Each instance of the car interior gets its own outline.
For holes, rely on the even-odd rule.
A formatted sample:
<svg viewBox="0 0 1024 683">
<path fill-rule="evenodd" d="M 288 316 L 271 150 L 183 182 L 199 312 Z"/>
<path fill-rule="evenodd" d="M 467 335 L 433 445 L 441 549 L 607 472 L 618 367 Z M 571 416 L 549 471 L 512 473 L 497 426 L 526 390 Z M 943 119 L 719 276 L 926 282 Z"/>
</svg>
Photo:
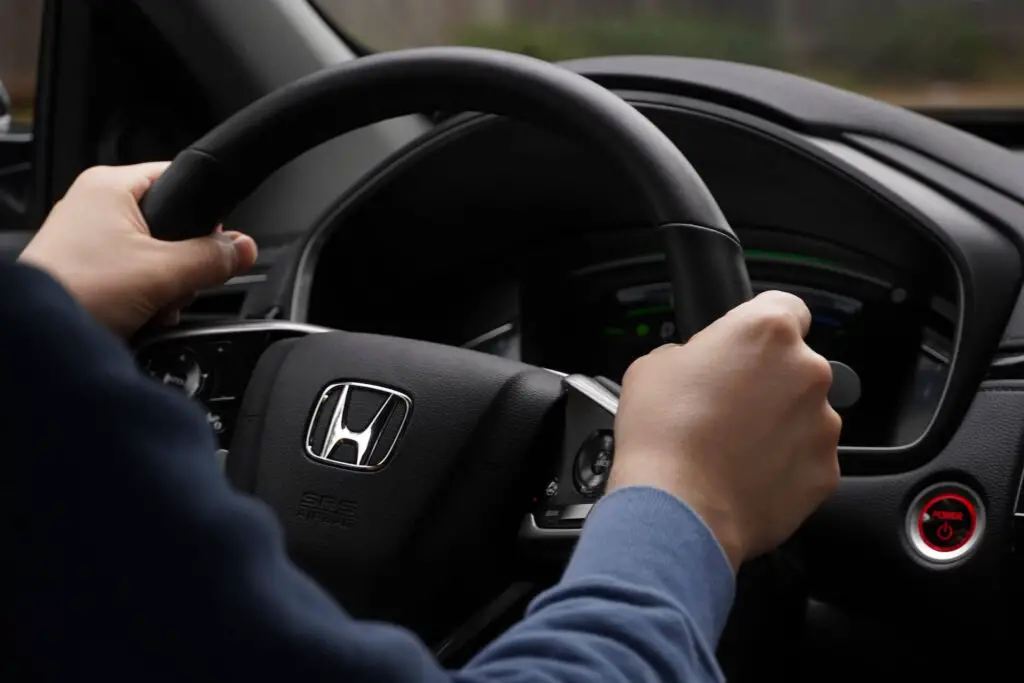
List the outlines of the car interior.
<svg viewBox="0 0 1024 683">
<path fill-rule="evenodd" d="M 322 8 L 302 0 L 20 0 L 40 35 L 34 124 L 0 133 L 0 254 L 13 259 L 79 172 L 92 165 L 176 159 L 141 205 L 155 235 L 171 240 L 206 233 L 219 223 L 254 235 L 262 250 L 254 271 L 198 296 L 175 329 L 148 329 L 133 342 L 140 368 L 204 405 L 227 475 L 237 489 L 264 500 L 282 521 L 292 557 L 357 617 L 396 621 L 419 633 L 446 666 L 459 666 L 521 617 L 530 600 L 557 581 L 589 512 L 600 498 L 614 454 L 612 427 L 622 375 L 633 360 L 665 343 L 683 340 L 754 293 L 782 289 L 803 298 L 814 316 L 807 343 L 834 364 L 836 406 L 843 418 L 840 488 L 784 547 L 742 568 L 733 612 L 717 654 L 729 680 L 925 680 L 943 674 L 1017 681 L 1024 673 L 1015 646 L 1024 634 L 1024 110 L 917 111 L 779 70 L 721 60 L 680 56 L 597 56 L 546 64 L 523 56 L 468 48 L 430 48 L 373 54 Z M 326 416 L 364 390 L 361 414 L 347 416 L 381 444 L 340 450 L 330 443 Z"/>
</svg>

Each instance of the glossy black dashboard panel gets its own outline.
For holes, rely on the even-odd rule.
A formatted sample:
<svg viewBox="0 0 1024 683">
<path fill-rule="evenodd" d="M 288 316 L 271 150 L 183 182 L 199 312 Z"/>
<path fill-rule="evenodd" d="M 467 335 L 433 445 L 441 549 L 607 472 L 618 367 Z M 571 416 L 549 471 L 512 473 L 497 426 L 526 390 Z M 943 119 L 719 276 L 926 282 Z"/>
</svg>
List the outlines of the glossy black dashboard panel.
<svg viewBox="0 0 1024 683">
<path fill-rule="evenodd" d="M 924 434 L 938 408 L 948 378 L 956 334 L 956 304 L 942 296 L 943 278 L 933 281 L 927 276 L 879 266 L 856 265 L 857 258 L 823 257 L 792 249 L 784 235 L 746 230 L 746 242 L 772 248 L 746 248 L 746 258 L 756 293 L 771 289 L 787 291 L 803 298 L 814 317 L 808 339 L 812 348 L 830 360 L 846 363 L 860 375 L 863 395 L 855 405 L 840 411 L 844 419 L 843 446 L 886 447 L 911 444 Z M 566 270 L 578 245 L 571 246 L 569 252 L 536 265 L 522 289 L 521 356 L 527 362 L 620 380 L 631 361 L 660 345 L 677 340 L 673 317 L 673 304 L 663 261 L 657 254 L 627 258 Z M 632 231 L 617 236 L 621 239 L 637 233 Z"/>
</svg>

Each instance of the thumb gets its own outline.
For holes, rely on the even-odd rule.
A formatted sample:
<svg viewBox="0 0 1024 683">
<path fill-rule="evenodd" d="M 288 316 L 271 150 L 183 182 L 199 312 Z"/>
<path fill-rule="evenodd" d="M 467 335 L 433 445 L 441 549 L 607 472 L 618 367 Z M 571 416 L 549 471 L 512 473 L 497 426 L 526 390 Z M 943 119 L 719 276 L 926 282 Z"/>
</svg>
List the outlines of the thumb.
<svg viewBox="0 0 1024 683">
<path fill-rule="evenodd" d="M 236 232 L 219 232 L 210 235 L 178 242 L 163 242 L 169 254 L 169 259 L 173 265 L 171 269 L 176 279 L 174 286 L 176 296 L 220 285 L 228 280 L 250 269 L 255 262 L 258 250 L 254 240 L 249 236 Z"/>
</svg>

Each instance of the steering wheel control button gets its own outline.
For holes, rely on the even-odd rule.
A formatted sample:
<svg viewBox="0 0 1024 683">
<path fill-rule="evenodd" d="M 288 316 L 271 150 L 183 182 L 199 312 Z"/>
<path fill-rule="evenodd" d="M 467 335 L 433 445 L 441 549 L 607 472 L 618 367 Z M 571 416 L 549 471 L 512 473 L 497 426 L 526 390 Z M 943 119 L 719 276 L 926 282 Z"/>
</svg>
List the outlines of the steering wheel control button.
<svg viewBox="0 0 1024 683">
<path fill-rule="evenodd" d="M 907 514 L 907 532 L 913 547 L 923 558 L 932 562 L 945 563 L 957 560 L 967 555 L 977 542 L 984 528 L 984 509 L 978 496 L 970 489 L 961 485 L 949 483 L 931 486 L 916 497 Z"/>
<path fill-rule="evenodd" d="M 564 523 L 571 522 L 583 522 L 589 515 L 594 506 L 593 504 L 576 504 L 567 506 L 563 510 L 560 521 Z"/>
<path fill-rule="evenodd" d="M 601 430 L 592 434 L 586 439 L 576 455 L 574 467 L 574 481 L 579 492 L 586 496 L 596 496 L 600 494 L 606 483 L 611 470 L 614 448 L 614 439 L 611 430 Z"/>
<path fill-rule="evenodd" d="M 156 380 L 166 385 L 176 388 L 190 398 L 197 396 L 204 385 L 207 378 L 195 352 L 190 348 L 182 347 L 170 354 L 149 361 L 147 369 Z"/>
</svg>

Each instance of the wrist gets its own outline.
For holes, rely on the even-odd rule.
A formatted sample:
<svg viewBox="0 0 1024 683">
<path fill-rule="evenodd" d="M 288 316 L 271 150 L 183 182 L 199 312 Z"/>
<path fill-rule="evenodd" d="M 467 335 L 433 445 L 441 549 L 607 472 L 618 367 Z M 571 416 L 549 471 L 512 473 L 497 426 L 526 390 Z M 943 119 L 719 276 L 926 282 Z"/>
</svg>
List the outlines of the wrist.
<svg viewBox="0 0 1024 683">
<path fill-rule="evenodd" d="M 639 487 L 650 487 L 666 492 L 690 508 L 708 529 L 719 545 L 734 572 L 738 572 L 747 555 L 746 550 L 732 506 L 719 497 L 700 491 L 693 485 L 681 485 L 677 482 L 697 479 L 678 475 L 670 476 L 659 467 L 653 468 L 632 467 L 627 468 L 613 467 L 607 489 L 608 493 L 621 489 Z"/>
<path fill-rule="evenodd" d="M 705 495 L 688 491 L 680 492 L 668 490 L 668 492 L 677 497 L 691 508 L 709 529 L 722 549 L 734 572 L 738 572 L 747 555 L 746 546 L 743 542 L 732 512 L 726 509 L 720 504 L 709 504 L 705 499 Z"/>
</svg>

